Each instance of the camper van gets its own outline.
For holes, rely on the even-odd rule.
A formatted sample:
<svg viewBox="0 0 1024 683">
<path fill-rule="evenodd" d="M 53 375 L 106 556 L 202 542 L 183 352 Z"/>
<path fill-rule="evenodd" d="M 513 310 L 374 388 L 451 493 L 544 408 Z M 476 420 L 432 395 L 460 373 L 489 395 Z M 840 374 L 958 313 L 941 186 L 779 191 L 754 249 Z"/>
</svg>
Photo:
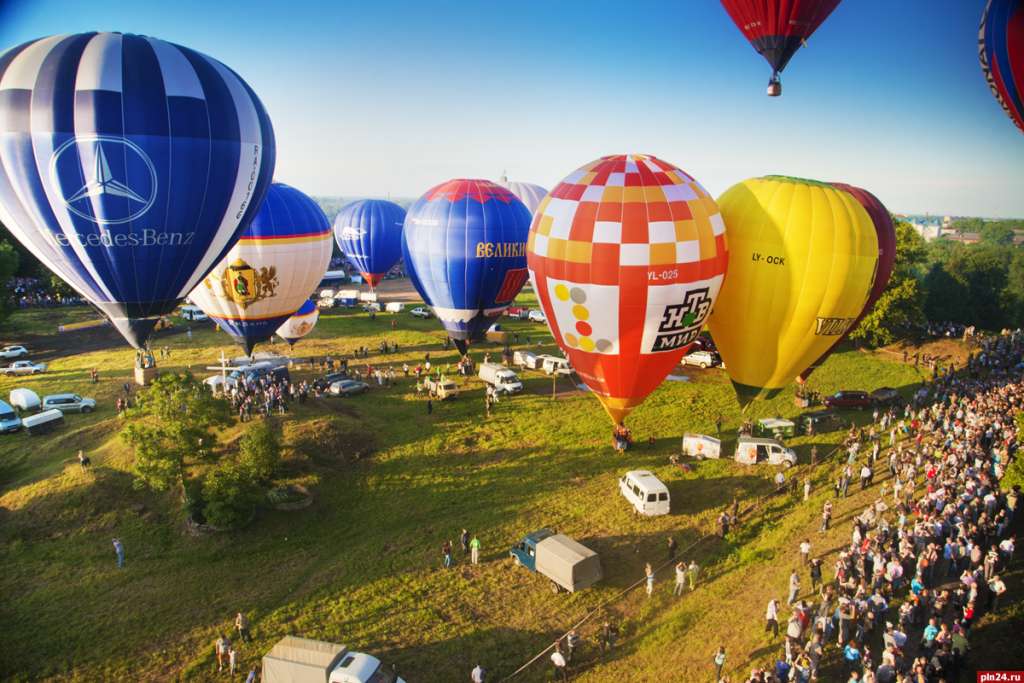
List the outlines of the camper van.
<svg viewBox="0 0 1024 683">
<path fill-rule="evenodd" d="M 650 472 L 645 470 L 634 470 L 626 473 L 619 481 L 620 492 L 632 506 L 637 514 L 648 516 L 666 515 L 670 512 L 670 497 L 666 485 Z"/>
<path fill-rule="evenodd" d="M 565 375 L 571 374 L 572 368 L 568 360 L 564 358 L 550 355 L 542 355 L 538 357 L 542 360 L 542 368 L 545 374 L 550 375 L 556 374 Z"/>
<path fill-rule="evenodd" d="M 523 391 L 523 386 L 515 372 L 500 364 L 496 363 L 481 363 L 478 374 L 484 382 L 490 385 L 498 392 L 506 394 L 513 394 Z"/>
<path fill-rule="evenodd" d="M 399 313 L 403 311 L 405 307 L 405 304 L 401 302 L 388 302 L 385 307 L 386 312 L 391 313 Z"/>
<path fill-rule="evenodd" d="M 745 464 L 760 464 L 765 463 L 789 467 L 796 464 L 797 460 L 795 452 L 773 439 L 748 437 L 739 437 L 735 454 L 735 461 Z"/>
<path fill-rule="evenodd" d="M 543 361 L 539 356 L 529 351 L 520 351 L 518 350 L 514 352 L 513 359 L 513 364 L 518 367 L 536 370 L 541 369 Z"/>
<path fill-rule="evenodd" d="M 5 402 L 0 401 L 0 433 L 7 433 L 19 431 L 22 427 L 22 421 L 11 406 Z"/>
</svg>

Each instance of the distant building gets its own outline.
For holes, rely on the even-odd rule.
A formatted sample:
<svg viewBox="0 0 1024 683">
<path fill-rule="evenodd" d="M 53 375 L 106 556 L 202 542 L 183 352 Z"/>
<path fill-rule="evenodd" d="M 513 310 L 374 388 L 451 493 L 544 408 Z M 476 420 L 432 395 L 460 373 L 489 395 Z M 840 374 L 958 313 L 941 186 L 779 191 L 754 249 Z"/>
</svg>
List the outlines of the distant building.
<svg viewBox="0 0 1024 683">
<path fill-rule="evenodd" d="M 943 235 L 943 239 L 964 244 L 975 244 L 981 241 L 981 237 L 980 233 L 967 232 L 965 233 L 951 233 Z"/>
</svg>

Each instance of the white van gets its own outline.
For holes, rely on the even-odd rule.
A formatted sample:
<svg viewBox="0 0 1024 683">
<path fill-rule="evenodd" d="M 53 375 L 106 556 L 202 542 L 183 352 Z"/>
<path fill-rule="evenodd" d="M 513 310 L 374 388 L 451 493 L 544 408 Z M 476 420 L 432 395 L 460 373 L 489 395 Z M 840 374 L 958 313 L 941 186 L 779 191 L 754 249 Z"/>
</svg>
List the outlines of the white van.
<svg viewBox="0 0 1024 683">
<path fill-rule="evenodd" d="M 523 391 L 523 386 L 515 372 L 500 364 L 496 363 L 482 363 L 479 368 L 478 375 L 484 382 L 492 386 L 496 391 L 506 394 L 513 394 Z"/>
<path fill-rule="evenodd" d="M 520 351 L 516 350 L 513 355 L 513 364 L 518 367 L 536 370 L 541 368 L 543 360 L 533 353 L 529 351 Z"/>
<path fill-rule="evenodd" d="M 390 302 L 385 305 L 385 310 L 390 313 L 399 313 L 404 310 L 405 304 L 401 302 Z"/>
<path fill-rule="evenodd" d="M 739 438 L 735 455 L 735 460 L 743 464 L 760 464 L 765 463 L 789 467 L 796 464 L 797 460 L 795 452 L 773 439 L 765 438 L 759 438 L 743 436 Z"/>
<path fill-rule="evenodd" d="M 706 458 L 719 459 L 721 454 L 721 444 L 720 440 L 706 435 L 687 433 L 683 435 L 682 446 L 682 453 L 687 456 L 701 459 Z"/>
<path fill-rule="evenodd" d="M 179 310 L 179 315 L 184 319 L 192 321 L 204 321 L 208 319 L 208 317 L 199 307 L 192 305 L 183 305 Z"/>
<path fill-rule="evenodd" d="M 571 374 L 572 368 L 568 360 L 564 358 L 550 355 L 542 355 L 537 358 L 542 359 L 542 368 L 545 374 L 549 375 L 556 374 L 566 375 Z"/>
<path fill-rule="evenodd" d="M 628 471 L 620 480 L 619 485 L 621 494 L 629 501 L 637 514 L 648 516 L 664 515 L 670 512 L 670 499 L 667 487 L 649 471 L 643 470 Z"/>
</svg>

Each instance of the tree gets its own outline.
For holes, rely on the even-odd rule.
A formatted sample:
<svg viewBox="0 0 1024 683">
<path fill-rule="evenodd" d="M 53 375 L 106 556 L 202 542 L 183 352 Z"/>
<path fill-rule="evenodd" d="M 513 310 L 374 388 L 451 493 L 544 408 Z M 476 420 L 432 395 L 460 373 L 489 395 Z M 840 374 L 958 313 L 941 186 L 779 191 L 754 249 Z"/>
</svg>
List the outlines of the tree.
<svg viewBox="0 0 1024 683">
<path fill-rule="evenodd" d="M 280 444 L 277 431 L 270 419 L 260 421 L 250 422 L 247 431 L 240 440 L 238 461 L 238 465 L 248 472 L 254 481 L 262 483 L 271 480 L 280 462 Z"/>
<path fill-rule="evenodd" d="M 924 312 L 928 320 L 935 321 L 950 321 L 969 325 L 971 320 L 970 309 L 968 304 L 969 292 L 965 282 L 951 274 L 944 263 L 936 262 L 931 265 L 923 280 L 925 292 Z"/>
<path fill-rule="evenodd" d="M 1005 248 L 992 245 L 974 245 L 966 249 L 956 252 L 946 267 L 947 271 L 963 283 L 967 292 L 967 312 L 961 322 L 968 325 L 974 324 L 984 329 L 997 330 L 1006 325 L 1006 307 L 1002 298 L 1006 287 L 1011 255 Z"/>
<path fill-rule="evenodd" d="M 896 254 L 893 272 L 885 290 L 870 312 L 862 319 L 858 326 L 850 335 L 851 339 L 864 341 L 875 346 L 889 344 L 923 324 L 925 319 L 923 310 L 924 293 L 918 280 L 918 271 L 925 261 L 926 250 L 924 241 L 908 222 L 896 221 Z"/>
<path fill-rule="evenodd" d="M 1006 246 L 1013 244 L 1014 232 L 1012 225 L 1006 222 L 992 222 L 984 224 L 981 230 L 981 239 L 982 243 Z"/>
<path fill-rule="evenodd" d="M 159 491 L 177 488 L 184 500 L 188 499 L 188 466 L 191 461 L 200 458 L 217 443 L 212 429 L 227 423 L 227 407 L 225 403 L 214 398 L 206 387 L 187 372 L 180 374 L 166 373 L 159 375 L 150 387 L 140 394 L 137 407 L 131 411 L 131 417 L 138 418 L 121 432 L 125 441 L 135 449 L 136 459 L 135 467 L 136 485 Z"/>
<path fill-rule="evenodd" d="M 12 302 L 9 294 L 10 290 L 6 285 L 17 273 L 20 260 L 19 255 L 11 243 L 0 238 L 0 289 L 0 317 L 0 321 L 9 316 L 13 308 Z"/>
<path fill-rule="evenodd" d="M 247 522 L 260 495 L 259 483 L 253 478 L 253 473 L 239 463 L 229 460 L 219 464 L 204 477 L 202 487 L 202 496 L 205 503 L 203 515 L 209 524 L 223 528 L 236 528 Z"/>
</svg>

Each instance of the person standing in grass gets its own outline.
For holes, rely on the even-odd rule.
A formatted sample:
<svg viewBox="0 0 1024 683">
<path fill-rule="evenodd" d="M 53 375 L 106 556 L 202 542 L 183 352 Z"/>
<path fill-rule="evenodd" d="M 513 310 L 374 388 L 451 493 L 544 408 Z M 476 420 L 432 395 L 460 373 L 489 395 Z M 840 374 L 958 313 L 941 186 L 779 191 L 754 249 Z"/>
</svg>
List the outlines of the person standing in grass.
<svg viewBox="0 0 1024 683">
<path fill-rule="evenodd" d="M 675 583 L 673 593 L 676 596 L 681 596 L 685 588 L 686 573 L 686 565 L 685 561 L 680 561 L 675 566 Z"/>
<path fill-rule="evenodd" d="M 809 563 L 809 554 L 811 550 L 811 545 L 810 540 L 806 538 L 799 544 L 799 549 L 802 561 L 803 566 L 807 566 Z"/>
<path fill-rule="evenodd" d="M 716 683 L 721 680 L 722 669 L 726 660 L 726 651 L 725 647 L 720 645 L 717 652 L 714 657 L 713 661 L 716 671 L 715 679 Z"/>
<path fill-rule="evenodd" d="M 646 592 L 649 598 L 652 595 L 654 586 L 655 576 L 651 563 L 645 563 L 646 588 Z"/>
<path fill-rule="evenodd" d="M 820 530 L 821 533 L 828 531 L 832 515 L 833 506 L 831 500 L 827 500 L 823 506 L 822 513 L 822 522 Z"/>
<path fill-rule="evenodd" d="M 485 683 L 486 671 L 479 663 L 474 668 L 471 673 L 471 683 Z"/>
<path fill-rule="evenodd" d="M 792 605 L 795 601 L 800 589 L 800 578 L 797 569 L 794 568 L 791 573 L 789 580 L 789 591 L 787 604 Z"/>
<path fill-rule="evenodd" d="M 606 619 L 603 624 L 601 634 L 601 642 L 602 652 L 608 651 L 609 652 L 613 650 L 618 634 L 618 627 L 608 619 Z"/>
<path fill-rule="evenodd" d="M 251 640 L 249 629 L 249 622 L 246 616 L 242 613 L 238 611 L 235 621 L 235 626 L 239 636 L 242 641 L 247 643 L 252 641 Z"/>
<path fill-rule="evenodd" d="M 812 584 L 812 591 L 816 591 L 819 585 L 822 584 L 822 575 L 821 570 L 822 560 L 818 558 L 815 558 L 810 561 L 810 567 L 809 571 Z"/>
<path fill-rule="evenodd" d="M 472 564 L 477 565 L 479 564 L 479 555 L 481 544 L 477 536 L 474 535 L 469 544 L 471 555 L 471 560 Z"/>
<path fill-rule="evenodd" d="M 463 528 L 460 537 L 460 544 L 462 549 L 463 555 L 469 554 L 469 547 L 470 535 L 467 529 Z"/>
<path fill-rule="evenodd" d="M 115 550 L 117 561 L 117 568 L 123 568 L 125 564 L 125 552 L 124 547 L 119 538 L 114 538 L 112 542 Z"/>
<path fill-rule="evenodd" d="M 218 671 L 222 672 L 227 654 L 230 646 L 230 642 L 222 633 L 215 642 L 215 651 L 218 667 Z"/>
<path fill-rule="evenodd" d="M 778 601 L 773 598 L 768 603 L 766 610 L 766 619 L 765 632 L 770 632 L 772 640 L 778 636 L 779 629 L 778 620 Z"/>
<path fill-rule="evenodd" d="M 668 555 L 668 561 L 674 561 L 677 550 L 677 543 L 674 538 L 675 537 L 670 536 L 667 541 Z"/>
<path fill-rule="evenodd" d="M 690 590 L 692 593 L 695 589 L 699 574 L 700 568 L 695 561 L 692 558 L 687 570 L 687 576 Z"/>
<path fill-rule="evenodd" d="M 551 656 L 551 660 L 554 667 L 555 675 L 555 679 L 565 682 L 568 682 L 567 662 L 564 656 L 560 650 L 559 645 L 556 640 L 555 649 Z"/>
<path fill-rule="evenodd" d="M 228 655 L 229 670 L 229 674 L 233 677 L 235 675 L 237 664 L 237 651 L 233 646 L 229 646 Z"/>
<path fill-rule="evenodd" d="M 443 564 L 444 568 L 450 568 L 452 565 L 452 544 L 451 540 L 446 540 L 442 547 L 443 560 Z"/>
</svg>

